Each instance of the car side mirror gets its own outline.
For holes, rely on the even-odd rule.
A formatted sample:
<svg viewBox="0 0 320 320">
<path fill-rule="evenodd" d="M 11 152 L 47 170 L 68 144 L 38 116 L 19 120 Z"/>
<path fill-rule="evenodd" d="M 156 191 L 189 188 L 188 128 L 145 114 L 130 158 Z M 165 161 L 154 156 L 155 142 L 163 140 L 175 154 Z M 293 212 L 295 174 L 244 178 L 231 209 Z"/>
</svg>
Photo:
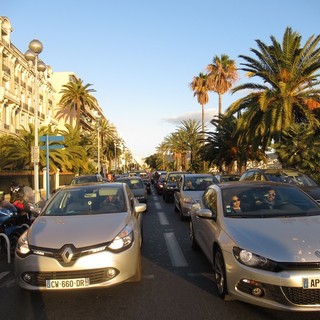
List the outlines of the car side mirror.
<svg viewBox="0 0 320 320">
<path fill-rule="evenodd" d="M 196 211 L 196 213 L 197 217 L 205 219 L 215 219 L 216 215 L 216 213 L 214 213 L 210 210 L 206 208 L 202 209 L 200 209 Z"/>
</svg>

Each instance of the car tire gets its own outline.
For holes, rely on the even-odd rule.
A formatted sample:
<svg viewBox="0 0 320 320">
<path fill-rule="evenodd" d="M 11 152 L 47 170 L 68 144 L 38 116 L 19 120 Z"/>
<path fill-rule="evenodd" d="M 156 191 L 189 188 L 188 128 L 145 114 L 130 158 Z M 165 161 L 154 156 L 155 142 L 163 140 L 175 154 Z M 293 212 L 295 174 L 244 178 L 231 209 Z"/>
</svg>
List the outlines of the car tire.
<svg viewBox="0 0 320 320">
<path fill-rule="evenodd" d="M 174 202 L 174 210 L 175 212 L 179 212 L 178 206 L 177 205 L 175 201 Z"/>
<path fill-rule="evenodd" d="M 193 223 L 192 222 L 190 218 L 189 227 L 189 236 L 191 240 L 191 248 L 194 250 L 199 250 L 199 246 L 195 238 L 194 233 Z"/>
<path fill-rule="evenodd" d="M 167 204 L 170 200 L 170 196 L 167 194 L 165 194 L 164 196 L 164 200 Z"/>
<path fill-rule="evenodd" d="M 214 276 L 216 284 L 216 286 L 218 290 L 218 294 L 221 299 L 226 300 L 228 296 L 227 285 L 226 272 L 225 265 L 222 253 L 220 249 L 221 248 L 216 248 L 213 254 L 213 262 Z"/>
<path fill-rule="evenodd" d="M 181 206 L 180 207 L 179 214 L 181 222 L 182 221 L 186 220 L 186 218 L 183 214 Z"/>
</svg>

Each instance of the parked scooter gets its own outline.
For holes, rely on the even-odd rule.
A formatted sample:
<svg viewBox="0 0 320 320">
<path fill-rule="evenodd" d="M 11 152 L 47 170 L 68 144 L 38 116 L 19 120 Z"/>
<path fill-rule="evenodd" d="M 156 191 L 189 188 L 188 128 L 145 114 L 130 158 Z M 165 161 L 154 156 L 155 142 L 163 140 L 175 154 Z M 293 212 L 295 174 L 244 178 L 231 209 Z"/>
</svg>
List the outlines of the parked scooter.
<svg viewBox="0 0 320 320">
<path fill-rule="evenodd" d="M 19 215 L 17 210 L 13 204 L 4 200 L 4 194 L 0 200 L 0 234 L 3 234 L 0 238 L 0 249 L 8 252 L 8 245 L 7 240 L 9 241 L 10 249 L 11 256 L 14 252 L 16 244 L 19 238 L 22 234 L 28 227 L 29 225 L 25 223 L 24 219 Z"/>
</svg>

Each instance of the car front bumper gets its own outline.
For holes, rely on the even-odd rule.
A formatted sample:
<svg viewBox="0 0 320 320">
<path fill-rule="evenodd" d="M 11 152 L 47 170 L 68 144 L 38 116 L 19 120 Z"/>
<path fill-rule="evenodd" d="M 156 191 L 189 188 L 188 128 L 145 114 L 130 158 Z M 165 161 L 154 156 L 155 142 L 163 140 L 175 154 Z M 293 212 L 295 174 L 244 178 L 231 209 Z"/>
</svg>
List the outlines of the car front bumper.
<svg viewBox="0 0 320 320">
<path fill-rule="evenodd" d="M 141 264 L 140 244 L 136 240 L 131 247 L 124 251 L 119 253 L 115 253 L 110 251 L 105 251 L 78 257 L 71 266 L 63 266 L 56 258 L 31 254 L 23 258 L 15 254 L 15 262 L 14 271 L 17 284 L 22 288 L 29 290 L 49 290 L 49 280 L 68 280 L 69 284 L 74 279 L 86 279 L 87 283 L 80 289 L 99 287 L 106 287 L 116 285 L 128 281 L 136 275 L 138 265 Z M 75 289 L 74 285 L 73 287 L 65 287 L 55 288 L 66 290 L 71 289 Z M 28 282 L 23 279 L 28 279 Z"/>
</svg>

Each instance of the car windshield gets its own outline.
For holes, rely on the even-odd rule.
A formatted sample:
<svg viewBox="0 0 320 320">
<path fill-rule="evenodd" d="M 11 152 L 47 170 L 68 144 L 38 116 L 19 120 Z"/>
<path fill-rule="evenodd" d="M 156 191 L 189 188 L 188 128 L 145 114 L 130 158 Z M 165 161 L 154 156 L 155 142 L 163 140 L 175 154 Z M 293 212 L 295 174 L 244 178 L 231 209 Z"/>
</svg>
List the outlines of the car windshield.
<svg viewBox="0 0 320 320">
<path fill-rule="evenodd" d="M 79 187 L 61 189 L 52 199 L 41 215 L 48 216 L 48 215 L 53 216 L 86 215 L 91 214 L 117 213 L 127 211 L 127 206 L 124 195 L 122 185 L 116 186 L 113 185 L 109 187 L 105 186 Z"/>
<path fill-rule="evenodd" d="M 179 181 L 179 179 L 181 175 L 182 174 L 170 174 L 168 177 L 167 182 L 177 182 L 178 179 Z"/>
<path fill-rule="evenodd" d="M 142 189 L 144 188 L 144 184 L 142 180 L 143 179 L 138 178 L 136 179 L 122 179 L 118 181 L 120 181 L 127 184 L 128 185 L 130 189 Z"/>
<path fill-rule="evenodd" d="M 283 171 L 285 172 L 267 172 L 265 173 L 268 180 L 278 182 L 290 183 L 295 184 L 299 186 L 317 186 L 317 184 L 310 178 L 306 175 L 301 173 L 292 171 L 292 172 L 288 171 L 288 172 Z"/>
<path fill-rule="evenodd" d="M 183 190 L 190 191 L 204 191 L 207 187 L 208 186 L 214 183 L 214 178 L 213 176 L 211 177 L 186 177 L 184 181 Z"/>
<path fill-rule="evenodd" d="M 224 209 L 224 215 L 228 217 L 245 218 L 252 217 L 257 218 L 280 217 L 293 217 L 311 215 L 320 215 L 320 206 L 303 192 L 299 188 L 283 186 L 284 187 L 278 185 L 274 187 L 256 186 L 250 187 L 244 187 L 238 186 L 234 188 L 223 189 L 222 198 Z M 239 210 L 235 210 L 236 203 L 240 208 Z"/>
<path fill-rule="evenodd" d="M 97 182 L 98 180 L 97 176 L 84 176 L 82 177 L 78 177 L 73 179 L 71 182 L 72 186 L 74 184 L 79 184 L 89 182 Z"/>
</svg>

